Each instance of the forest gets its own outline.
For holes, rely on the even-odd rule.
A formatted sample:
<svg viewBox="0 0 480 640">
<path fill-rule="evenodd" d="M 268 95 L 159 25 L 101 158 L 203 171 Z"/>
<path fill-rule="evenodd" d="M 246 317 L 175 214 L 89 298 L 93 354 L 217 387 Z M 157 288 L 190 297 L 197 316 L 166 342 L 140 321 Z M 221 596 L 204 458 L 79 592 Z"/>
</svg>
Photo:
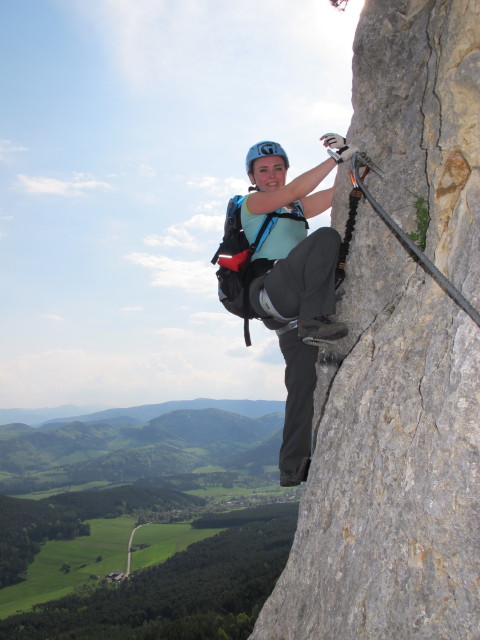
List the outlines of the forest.
<svg viewBox="0 0 480 640">
<path fill-rule="evenodd" d="M 214 537 L 192 545 L 185 551 L 177 554 L 164 563 L 136 572 L 127 580 L 117 585 L 101 585 L 94 593 L 96 597 L 87 597 L 75 594 L 37 606 L 33 612 L 15 615 L 0 622 L 0 636 L 14 640 L 74 639 L 79 640 L 155 640 L 246 640 L 250 634 L 259 611 L 272 590 L 287 560 L 295 532 L 298 514 L 298 502 L 251 509 L 236 513 L 230 528 Z M 222 526 L 220 514 L 214 526 Z"/>
<path fill-rule="evenodd" d="M 276 482 L 280 413 L 253 419 L 218 410 L 171 412 L 142 424 L 130 424 L 131 418 L 120 417 L 104 422 L 53 424 L 35 431 L 18 424 L 0 427 L 4 473 L 1 490 L 11 495 L 0 495 L 0 589 L 26 579 L 30 564 L 45 542 L 90 535 L 88 520 L 134 514 L 139 523 L 154 513 L 168 517 L 194 519 L 193 527 L 227 529 L 214 538 L 195 544 L 164 563 L 133 572 L 129 578 L 115 585 L 101 580 L 91 581 L 61 600 L 35 605 L 33 611 L 17 614 L 0 622 L 0 637 L 12 639 L 79 639 L 144 638 L 207 639 L 248 638 L 261 606 L 270 593 L 287 560 L 296 527 L 298 503 L 278 504 L 235 512 L 205 514 L 205 499 L 181 493 L 186 490 L 206 490 L 238 486 L 252 488 Z M 17 498 L 10 494 L 57 487 L 65 492 L 39 499 Z M 95 482 L 121 483 L 116 487 L 79 491 L 72 488 Z M 191 471 L 223 455 L 224 469 Z"/>
<path fill-rule="evenodd" d="M 125 486 L 98 491 L 69 492 L 38 500 L 21 499 L 0 495 L 0 588 L 13 584 L 22 580 L 36 553 L 40 551 L 41 543 L 46 540 L 63 539 L 71 539 L 81 535 L 89 535 L 89 527 L 85 520 L 100 517 L 112 518 L 141 509 L 149 509 L 161 512 L 191 506 L 202 506 L 205 501 L 200 498 L 169 489 Z"/>
</svg>

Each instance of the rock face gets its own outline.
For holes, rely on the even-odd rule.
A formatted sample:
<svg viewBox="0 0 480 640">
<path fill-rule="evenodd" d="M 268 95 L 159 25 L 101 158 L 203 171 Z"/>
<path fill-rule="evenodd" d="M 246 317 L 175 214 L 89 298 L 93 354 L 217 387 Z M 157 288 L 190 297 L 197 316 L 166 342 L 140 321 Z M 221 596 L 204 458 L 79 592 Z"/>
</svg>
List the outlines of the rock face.
<svg viewBox="0 0 480 640">
<path fill-rule="evenodd" d="M 303 493 L 297 532 L 287 566 L 259 617 L 250 640 L 396 640 L 411 639 L 478 640 L 480 636 L 480 582 L 479 373 L 480 329 L 412 258 L 366 201 L 361 202 L 347 264 L 347 278 L 337 314 L 350 323 L 349 355 L 338 369 L 320 365 L 316 404 L 318 436 L 308 482 Z M 478 310 L 480 282 L 480 4 L 475 0 L 366 0 L 354 43 L 353 119 L 347 138 L 359 143 L 385 172 L 383 181 L 372 173 L 364 179 L 370 191 L 406 232 L 416 231 L 419 197 L 428 203 L 430 219 L 424 252 Z M 343 233 L 350 187 L 347 169 L 341 169 L 333 212 L 333 226 Z"/>
</svg>

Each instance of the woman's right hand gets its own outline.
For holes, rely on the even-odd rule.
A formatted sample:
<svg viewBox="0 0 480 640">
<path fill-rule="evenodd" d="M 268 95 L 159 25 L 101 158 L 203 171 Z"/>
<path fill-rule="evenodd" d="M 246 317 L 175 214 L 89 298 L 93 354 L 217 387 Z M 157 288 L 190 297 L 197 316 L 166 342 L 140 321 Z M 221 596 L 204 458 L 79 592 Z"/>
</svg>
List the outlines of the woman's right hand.
<svg viewBox="0 0 480 640">
<path fill-rule="evenodd" d="M 325 133 L 320 139 L 323 143 L 325 147 L 330 147 L 336 149 L 340 149 L 346 145 L 346 139 L 339 134 L 333 133 Z"/>
</svg>

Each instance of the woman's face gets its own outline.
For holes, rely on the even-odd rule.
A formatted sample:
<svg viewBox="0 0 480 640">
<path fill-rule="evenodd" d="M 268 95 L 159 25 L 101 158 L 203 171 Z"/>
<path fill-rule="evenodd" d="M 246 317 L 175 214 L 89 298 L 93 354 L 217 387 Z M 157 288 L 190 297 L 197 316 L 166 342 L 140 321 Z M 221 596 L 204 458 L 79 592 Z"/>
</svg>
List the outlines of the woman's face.
<svg viewBox="0 0 480 640">
<path fill-rule="evenodd" d="M 252 184 L 256 185 L 260 191 L 272 191 L 280 188 L 284 186 L 286 182 L 286 178 L 287 170 L 286 170 L 284 158 L 280 156 L 265 156 L 255 160 L 253 164 L 253 170 L 249 175 Z"/>
</svg>

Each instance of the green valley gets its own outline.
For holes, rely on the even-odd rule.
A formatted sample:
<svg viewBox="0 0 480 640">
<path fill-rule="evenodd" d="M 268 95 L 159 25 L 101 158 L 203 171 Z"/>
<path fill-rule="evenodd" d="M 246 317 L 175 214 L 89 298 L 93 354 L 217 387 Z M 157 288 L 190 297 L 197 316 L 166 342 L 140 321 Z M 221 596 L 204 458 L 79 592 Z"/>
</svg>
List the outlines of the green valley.
<svg viewBox="0 0 480 640">
<path fill-rule="evenodd" d="M 208 536 L 181 551 L 181 546 L 189 544 L 191 532 L 179 529 L 175 544 L 178 551 L 164 562 L 137 570 L 120 583 L 98 581 L 94 591 L 79 586 L 69 595 L 37 605 L 32 612 L 17 613 L 0 621 L 0 636 L 14 640 L 39 640 L 74 637 L 78 640 L 104 640 L 108 638 L 132 640 L 220 638 L 229 637 L 245 640 L 250 634 L 259 611 L 285 565 L 295 532 L 299 502 L 264 506 L 228 514 L 222 513 L 206 515 L 193 524 L 198 535 Z M 72 548 L 72 554 L 79 566 L 70 566 L 68 573 L 64 557 L 68 547 L 56 546 L 56 553 L 48 551 L 45 557 L 66 576 L 70 573 L 90 572 L 90 568 L 105 562 L 110 567 L 121 561 L 125 536 L 131 523 L 126 517 L 116 518 L 117 533 L 108 535 L 109 548 L 104 560 L 97 560 L 90 545 Z M 152 527 L 150 537 L 147 526 L 136 531 L 145 533 L 132 546 L 147 552 L 142 564 L 148 557 L 148 544 L 166 552 L 172 550 L 172 539 L 162 535 L 169 530 Z M 99 536 L 105 536 L 105 525 L 100 523 Z M 94 565 L 79 567 L 85 559 Z M 224 529 L 211 538 L 212 530 Z M 91 522 L 93 532 L 97 523 Z"/>
<path fill-rule="evenodd" d="M 9 640 L 44 639 L 44 627 L 52 638 L 73 630 L 76 638 L 87 640 L 97 638 L 156 638 L 161 628 L 162 637 L 187 638 L 202 626 L 203 638 L 227 628 L 245 638 L 287 558 L 296 524 L 299 490 L 279 488 L 277 460 L 281 439 L 282 413 L 254 416 L 239 415 L 219 408 L 179 409 L 151 417 L 152 407 L 138 407 L 119 414 L 112 410 L 68 421 L 50 422 L 36 429 L 18 422 L 0 426 L 0 637 L 4 630 Z"/>
<path fill-rule="evenodd" d="M 253 451 L 280 432 L 284 416 L 280 413 L 252 418 L 216 409 L 178 410 L 164 414 L 140 424 L 130 417 L 113 417 L 103 421 L 76 421 L 50 424 L 38 429 L 31 429 L 25 425 L 13 424 L 0 427 L 2 442 L 0 453 L 0 492 L 9 495 L 25 495 L 52 490 L 66 491 L 95 483 L 107 485 L 120 485 L 155 476 L 168 476 L 191 472 L 207 465 L 218 464 L 227 469 L 242 469 L 245 475 L 263 475 L 262 465 L 275 463 L 277 437 L 268 446 L 268 456 L 263 450 L 260 463 L 253 459 L 235 457 Z"/>
<path fill-rule="evenodd" d="M 74 591 L 86 594 L 91 593 L 112 572 L 118 571 L 125 573 L 127 569 L 128 542 L 132 533 L 136 526 L 136 518 L 132 516 L 123 516 L 113 519 L 97 519 L 86 522 L 90 527 L 90 535 L 76 538 L 72 540 L 58 540 L 46 542 L 33 562 L 29 567 L 27 577 L 23 582 L 0 590 L 0 618 L 4 618 L 19 611 L 27 611 L 35 605 L 62 597 Z M 185 550 L 189 545 L 219 532 L 223 528 L 203 529 L 193 529 L 190 523 L 180 524 L 153 524 L 143 525 L 135 531 L 132 548 L 137 550 L 132 553 L 131 571 L 133 571 L 162 562 L 179 551 Z"/>
</svg>

